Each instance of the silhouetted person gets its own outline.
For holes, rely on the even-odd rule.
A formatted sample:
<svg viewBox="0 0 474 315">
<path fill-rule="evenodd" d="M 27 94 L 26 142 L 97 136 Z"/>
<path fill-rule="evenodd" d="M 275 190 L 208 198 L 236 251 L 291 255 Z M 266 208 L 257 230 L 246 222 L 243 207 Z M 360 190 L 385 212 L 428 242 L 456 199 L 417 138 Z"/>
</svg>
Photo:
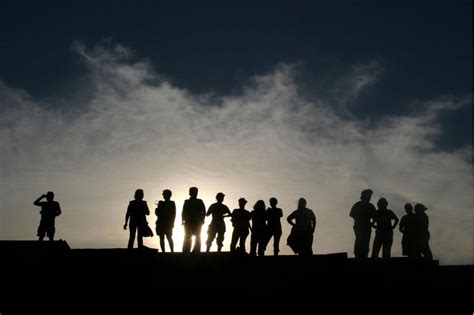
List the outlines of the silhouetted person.
<svg viewBox="0 0 474 315">
<path fill-rule="evenodd" d="M 166 252 L 165 245 L 165 235 L 168 242 L 171 252 L 174 252 L 174 243 L 172 237 L 173 230 L 176 214 L 176 207 L 174 201 L 170 200 L 172 193 L 170 190 L 167 189 L 163 191 L 163 200 L 158 203 L 155 213 L 157 217 L 156 226 L 156 232 L 159 237 L 160 241 L 160 245 L 162 252 Z"/>
<path fill-rule="evenodd" d="M 289 236 L 287 242 L 290 247 L 294 252 L 296 254 L 303 256 L 309 256 L 313 254 L 312 247 L 313 239 L 313 235 L 315 231 L 316 225 L 316 218 L 314 212 L 310 209 L 306 208 L 306 201 L 304 198 L 300 198 L 298 204 L 298 208 L 290 214 L 287 218 L 288 223 L 293 226 Z"/>
<path fill-rule="evenodd" d="M 402 247 L 402 255 L 407 256 L 411 258 L 415 256 L 415 236 L 414 238 L 416 220 L 412 205 L 407 202 L 404 207 L 406 213 L 401 219 L 399 225 L 399 231 L 403 234 L 401 243 Z"/>
<path fill-rule="evenodd" d="M 249 211 L 244 208 L 247 202 L 244 198 L 240 198 L 238 202 L 239 202 L 239 208 L 233 210 L 231 217 L 231 221 L 233 225 L 233 230 L 231 242 L 230 247 L 231 252 L 236 252 L 236 247 L 238 241 L 239 243 L 239 247 L 241 252 L 246 253 L 246 247 L 245 243 L 249 233 L 250 225 L 251 215 Z"/>
<path fill-rule="evenodd" d="M 134 244 L 135 236 L 137 235 L 138 248 L 143 248 L 143 237 L 148 235 L 146 230 L 148 229 L 148 224 L 146 220 L 146 216 L 150 214 L 150 212 L 146 201 L 143 200 L 144 196 L 144 193 L 142 189 L 136 189 L 134 196 L 134 200 L 130 201 L 127 209 L 125 219 L 124 230 L 128 229 L 127 228 L 127 224 L 129 223 L 129 229 L 130 235 L 128 245 L 128 249 L 132 249 Z"/>
<path fill-rule="evenodd" d="M 375 214 L 376 210 L 374 206 L 370 202 L 371 197 L 373 192 L 369 189 L 361 191 L 361 200 L 354 204 L 350 211 L 350 215 L 354 220 L 355 243 L 354 248 L 354 253 L 356 258 L 367 258 L 369 251 L 369 246 L 371 235 L 371 231 L 373 222 L 373 218 Z"/>
<path fill-rule="evenodd" d="M 222 246 L 223 246 L 224 236 L 226 229 L 224 218 L 231 216 L 231 212 L 227 206 L 223 204 L 223 202 L 225 195 L 220 192 L 216 196 L 217 202 L 211 205 L 207 211 L 206 216 L 212 215 L 212 220 L 208 228 L 208 238 L 206 244 L 207 245 L 206 252 L 209 252 L 212 244 L 217 234 L 217 242 L 218 252 L 221 252 Z"/>
<path fill-rule="evenodd" d="M 205 206 L 202 200 L 197 198 L 198 192 L 198 187 L 191 187 L 189 190 L 190 199 L 185 200 L 183 207 L 182 216 L 182 222 L 184 226 L 185 230 L 184 240 L 183 245 L 183 252 L 190 252 L 192 243 L 192 236 L 195 236 L 195 241 L 194 246 L 192 250 L 194 252 L 201 252 L 201 231 L 205 216 Z"/>
<path fill-rule="evenodd" d="M 267 209 L 266 213 L 266 217 L 268 228 L 268 243 L 273 236 L 273 251 L 275 256 L 277 256 L 279 252 L 279 244 L 282 233 L 282 228 L 280 220 L 283 215 L 282 209 L 276 207 L 278 202 L 277 198 L 272 197 L 270 200 L 270 205 L 271 207 Z"/>
<path fill-rule="evenodd" d="M 374 239 L 372 253 L 372 258 L 378 258 L 380 248 L 382 248 L 382 258 L 391 258 L 391 249 L 393 242 L 393 230 L 398 225 L 399 220 L 392 210 L 388 209 L 388 201 L 384 198 L 380 198 L 377 203 L 378 209 L 376 212 L 374 219 L 375 222 L 374 225 L 376 229 L 376 234 Z"/>
<path fill-rule="evenodd" d="M 258 200 L 254 206 L 254 209 L 251 213 L 252 224 L 251 231 L 251 244 L 250 255 L 255 256 L 258 254 L 260 256 L 264 256 L 265 251 L 268 238 L 268 233 L 266 221 L 266 215 L 265 211 L 266 209 L 265 204 L 263 200 Z"/>
<path fill-rule="evenodd" d="M 427 260 L 433 260 L 433 256 L 429 244 L 430 235 L 429 228 L 429 221 L 428 217 L 425 212 L 428 209 L 422 204 L 416 204 L 414 208 L 415 214 L 415 257 L 422 257 Z"/>
<path fill-rule="evenodd" d="M 37 236 L 39 237 L 39 241 L 42 241 L 45 236 L 47 236 L 51 242 L 54 240 L 55 230 L 55 218 L 61 214 L 60 206 L 58 202 L 54 201 L 54 193 L 50 191 L 44 194 L 34 201 L 33 205 L 41 207 L 41 212 L 40 210 L 41 218 L 40 223 L 37 230 Z M 46 198 L 46 201 L 40 201 L 45 198 Z"/>
</svg>

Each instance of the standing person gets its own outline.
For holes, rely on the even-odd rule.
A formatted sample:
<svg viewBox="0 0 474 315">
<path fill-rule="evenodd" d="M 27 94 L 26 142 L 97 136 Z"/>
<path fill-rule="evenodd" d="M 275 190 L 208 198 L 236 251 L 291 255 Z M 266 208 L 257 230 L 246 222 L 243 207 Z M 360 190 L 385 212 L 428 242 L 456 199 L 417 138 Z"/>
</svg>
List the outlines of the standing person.
<svg viewBox="0 0 474 315">
<path fill-rule="evenodd" d="M 373 191 L 369 189 L 361 191 L 361 200 L 355 203 L 351 209 L 350 215 L 354 220 L 354 224 L 353 228 L 355 233 L 355 237 L 354 252 L 356 258 L 368 258 L 370 240 L 371 236 L 371 231 L 373 223 L 373 218 L 375 214 L 376 210 L 374 206 L 370 202 Z"/>
<path fill-rule="evenodd" d="M 296 254 L 303 256 L 308 256 L 313 255 L 312 247 L 313 239 L 313 235 L 315 231 L 316 225 L 316 218 L 314 212 L 310 209 L 306 208 L 306 201 L 304 198 L 300 198 L 298 204 L 298 208 L 290 214 L 287 218 L 287 222 L 292 225 L 292 229 L 287 241 L 289 245 Z"/>
<path fill-rule="evenodd" d="M 41 212 L 40 210 L 41 218 L 40 223 L 37 230 L 37 236 L 39 237 L 39 241 L 43 241 L 44 237 L 47 236 L 51 242 L 54 240 L 55 230 L 55 218 L 61 214 L 60 206 L 58 202 L 54 200 L 54 192 L 50 191 L 44 194 L 34 201 L 33 205 L 41 207 Z M 40 201 L 45 198 L 46 198 L 46 201 Z"/>
<path fill-rule="evenodd" d="M 239 248 L 242 253 L 246 253 L 246 247 L 245 243 L 249 233 L 251 216 L 250 212 L 244 208 L 247 202 L 246 198 L 241 198 L 238 200 L 239 204 L 239 209 L 234 209 L 231 216 L 231 220 L 233 225 L 233 230 L 231 242 L 230 247 L 230 252 L 236 252 L 236 247 L 238 241 L 239 243 Z"/>
<path fill-rule="evenodd" d="M 378 210 L 377 210 L 374 218 L 375 222 L 376 233 L 373 244 L 372 253 L 372 258 L 378 258 L 379 252 L 383 245 L 382 254 L 382 258 L 386 259 L 391 257 L 391 249 L 393 242 L 393 231 L 398 224 L 399 220 L 392 210 L 388 209 L 388 201 L 384 198 L 380 198 L 377 203 Z"/>
<path fill-rule="evenodd" d="M 273 248 L 274 256 L 278 256 L 279 250 L 279 244 L 282 233 L 282 228 L 280 219 L 282 218 L 283 214 L 282 209 L 276 207 L 278 202 L 277 198 L 272 197 L 270 200 L 270 205 L 271 207 L 267 209 L 266 214 L 266 218 L 268 226 L 268 243 L 273 236 Z"/>
<path fill-rule="evenodd" d="M 414 208 L 415 214 L 415 257 L 422 257 L 427 260 L 433 260 L 433 256 L 429 244 L 430 235 L 429 228 L 429 219 L 425 212 L 428 209 L 422 204 L 416 204 Z"/>
<path fill-rule="evenodd" d="M 189 190 L 190 199 L 185 200 L 183 207 L 182 216 L 182 223 L 185 229 L 185 234 L 183 244 L 183 252 L 188 253 L 191 251 L 192 237 L 195 236 L 194 246 L 192 250 L 194 252 L 201 252 L 201 231 L 205 216 L 205 206 L 202 200 L 197 198 L 198 192 L 198 187 L 191 187 Z"/>
<path fill-rule="evenodd" d="M 266 245 L 268 238 L 268 234 L 266 222 L 266 216 L 265 212 L 266 208 L 263 200 L 258 200 L 254 206 L 254 209 L 251 213 L 252 226 L 251 229 L 251 244 L 250 255 L 256 256 L 258 251 L 258 256 L 264 256 Z"/>
<path fill-rule="evenodd" d="M 413 212 L 413 206 L 407 202 L 404 207 L 406 214 L 401 218 L 399 226 L 399 231 L 403 234 L 401 243 L 402 247 L 402 255 L 407 256 L 410 258 L 414 257 L 415 243 L 414 234 L 416 221 L 415 215 Z"/>
<path fill-rule="evenodd" d="M 137 232 L 138 230 L 137 240 L 139 250 L 143 248 L 143 237 L 149 236 L 148 231 L 149 227 L 145 217 L 150 214 L 150 212 L 147 203 L 144 199 L 144 193 L 142 189 L 136 189 L 134 196 L 134 200 L 130 201 L 127 209 L 125 219 L 124 230 L 128 229 L 127 228 L 127 224 L 129 223 L 129 231 L 130 233 L 128 245 L 128 249 L 132 249 Z"/>
<path fill-rule="evenodd" d="M 220 191 L 216 196 L 217 202 L 211 205 L 207 211 L 206 216 L 212 215 L 212 220 L 208 228 L 208 238 L 206 244 L 207 245 L 206 252 L 209 252 L 212 244 L 217 234 L 217 240 L 218 252 L 222 252 L 221 251 L 223 244 L 224 236 L 226 229 L 224 218 L 226 217 L 230 217 L 231 215 L 229 208 L 223 203 L 225 195 Z"/>
<path fill-rule="evenodd" d="M 176 216 L 176 206 L 174 201 L 170 200 L 172 193 L 169 189 L 165 189 L 162 194 L 164 200 L 159 201 L 155 213 L 157 217 L 156 226 L 156 232 L 159 237 L 160 241 L 160 245 L 162 252 L 166 252 L 165 245 L 165 235 L 168 242 L 170 250 L 173 254 L 174 250 L 174 243 L 172 237 L 173 229 Z"/>
</svg>

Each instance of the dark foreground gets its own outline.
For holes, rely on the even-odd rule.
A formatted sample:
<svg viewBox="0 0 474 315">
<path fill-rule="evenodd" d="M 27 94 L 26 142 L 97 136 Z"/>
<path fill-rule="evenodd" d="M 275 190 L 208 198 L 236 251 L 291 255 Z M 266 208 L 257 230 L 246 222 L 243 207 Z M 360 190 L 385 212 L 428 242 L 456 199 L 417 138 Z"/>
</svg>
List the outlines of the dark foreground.
<svg viewBox="0 0 474 315">
<path fill-rule="evenodd" d="M 159 253 L 155 250 L 97 249 L 70 249 L 66 242 L 43 243 L 24 241 L 0 241 L 1 260 L 0 265 L 0 314 L 31 313 L 56 313 L 67 314 L 78 311 L 87 314 L 129 310 L 134 314 L 146 309 L 146 313 L 176 313 L 189 312 L 202 313 L 253 312 L 261 308 L 267 311 L 275 310 L 285 313 L 285 308 L 313 313 L 323 309 L 327 313 L 337 311 L 358 311 L 374 313 L 393 311 L 427 310 L 436 311 L 448 307 L 451 313 L 471 314 L 474 309 L 469 292 L 472 292 L 472 266 L 440 266 L 436 263 L 409 262 L 403 258 L 394 258 L 388 261 L 378 260 L 359 261 L 348 259 L 346 253 L 319 255 L 305 258 L 296 256 L 262 257 L 252 257 L 227 253 L 175 254 Z"/>
</svg>

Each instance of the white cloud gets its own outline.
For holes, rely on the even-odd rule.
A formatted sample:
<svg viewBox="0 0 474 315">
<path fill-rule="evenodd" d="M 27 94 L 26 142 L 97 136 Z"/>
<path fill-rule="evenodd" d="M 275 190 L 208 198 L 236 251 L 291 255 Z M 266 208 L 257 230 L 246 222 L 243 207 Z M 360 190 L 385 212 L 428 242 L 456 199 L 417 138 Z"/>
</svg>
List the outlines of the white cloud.
<svg viewBox="0 0 474 315">
<path fill-rule="evenodd" d="M 178 205 L 186 198 L 188 186 L 197 185 L 208 206 L 217 191 L 224 191 L 229 208 L 235 208 L 239 197 L 247 197 L 250 209 L 257 199 L 277 196 L 286 215 L 293 210 L 299 197 L 306 197 L 310 208 L 316 211 L 318 225 L 314 246 L 317 253 L 346 251 L 352 254 L 353 240 L 352 223 L 347 213 L 363 188 L 374 188 L 376 198 L 383 195 L 400 218 L 403 214 L 403 204 L 421 202 L 428 206 L 431 223 L 433 253 L 443 263 L 472 263 L 472 157 L 470 148 L 456 152 L 435 151 L 434 140 L 442 131 L 436 120 L 446 110 L 453 110 L 465 102 L 446 98 L 429 102 L 409 116 L 387 118 L 375 125 L 338 115 L 335 104 L 324 98 L 309 101 L 299 93 L 291 65 L 278 65 L 272 73 L 252 78 L 241 95 L 221 97 L 194 94 L 174 86 L 153 71 L 147 62 L 130 62 L 131 51 L 121 46 L 99 46 L 90 50 L 76 43 L 75 49 L 89 67 L 89 81 L 80 100 L 73 100 L 60 111 L 34 100 L 24 92 L 0 84 L 1 174 L 1 194 L 7 197 L 1 206 L 1 238 L 33 238 L 39 216 L 31 204 L 37 196 L 48 190 L 55 191 L 65 213 L 58 220 L 58 236 L 68 240 L 73 247 L 125 246 L 127 235 L 120 230 L 126 205 L 136 188 L 143 188 L 150 204 L 160 197 L 162 189 L 171 188 Z M 342 97 L 356 97 L 363 89 L 370 88 L 382 68 L 375 63 L 356 67 L 353 72 L 334 85 Z M 286 223 L 281 246 L 284 253 L 290 253 L 286 243 L 288 227 Z M 400 255 L 400 235 L 396 232 L 393 253 Z M 147 243 L 157 247 L 156 239 Z M 231 240 L 229 230 L 225 241 Z"/>
</svg>

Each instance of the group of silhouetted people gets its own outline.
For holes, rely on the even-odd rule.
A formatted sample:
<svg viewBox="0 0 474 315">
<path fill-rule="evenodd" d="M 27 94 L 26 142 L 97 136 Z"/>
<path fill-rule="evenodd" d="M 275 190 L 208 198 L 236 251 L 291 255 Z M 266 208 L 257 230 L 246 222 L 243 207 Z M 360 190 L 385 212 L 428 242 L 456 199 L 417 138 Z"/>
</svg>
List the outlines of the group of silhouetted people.
<svg viewBox="0 0 474 315">
<path fill-rule="evenodd" d="M 221 253 L 226 229 L 225 218 L 229 217 L 233 225 L 233 229 L 230 247 L 231 252 L 246 253 L 246 241 L 249 233 L 251 237 L 250 244 L 250 255 L 264 255 L 268 243 L 273 237 L 273 253 L 277 256 L 280 250 L 279 244 L 282 233 L 281 219 L 283 215 L 283 210 L 277 207 L 278 200 L 274 197 L 270 199 L 270 206 L 267 210 L 263 200 L 258 200 L 251 211 L 244 209 L 248 201 L 244 198 L 238 199 L 239 207 L 232 211 L 223 203 L 225 196 L 222 192 L 217 193 L 215 201 L 207 210 L 203 201 L 198 198 L 198 187 L 190 187 L 189 192 L 189 198 L 184 202 L 181 219 L 184 229 L 184 238 L 182 252 L 201 252 L 201 232 L 206 216 L 211 216 L 211 222 L 208 227 L 206 245 L 206 251 L 209 252 L 214 240 L 217 244 L 217 251 Z M 316 219 L 313 211 L 307 208 L 305 198 L 300 198 L 298 208 L 286 219 L 293 227 L 287 243 L 297 255 L 312 255 L 313 236 L 316 226 Z M 152 236 L 148 231 L 146 216 L 150 214 L 147 204 L 143 199 L 143 190 L 139 189 L 135 193 L 134 200 L 130 201 L 126 213 L 124 229 L 129 225 L 130 236 L 127 248 L 132 248 L 136 237 L 139 248 L 143 247 L 143 237 Z M 172 192 L 167 189 L 163 191 L 163 200 L 159 201 L 155 213 L 157 217 L 156 226 L 156 233 L 160 239 L 160 245 L 162 252 L 166 252 L 165 237 L 168 242 L 170 251 L 174 253 L 173 231 L 176 214 L 176 204 L 171 200 Z"/>
<path fill-rule="evenodd" d="M 370 201 L 374 191 L 367 189 L 361 192 L 361 200 L 354 204 L 350 212 L 350 216 L 354 219 L 354 226 L 355 238 L 354 253 L 356 258 L 367 258 L 369 253 L 369 246 L 371 237 L 372 229 L 375 228 L 375 235 L 372 248 L 372 258 L 378 258 L 380 250 L 382 248 L 382 258 L 390 258 L 393 239 L 393 231 L 399 222 L 398 218 L 392 210 L 388 209 L 388 201 L 384 198 L 380 198 L 377 203 L 377 210 Z M 429 245 L 430 234 L 428 229 L 429 225 L 428 217 L 425 212 L 427 209 L 423 204 L 417 203 L 414 208 L 415 212 L 414 214 L 412 205 L 407 203 L 405 206 L 406 215 L 402 216 L 399 229 L 403 233 L 402 242 L 402 254 L 410 258 L 423 258 L 431 261 L 433 258 Z"/>
<path fill-rule="evenodd" d="M 277 256 L 280 250 L 279 245 L 282 234 L 281 218 L 283 217 L 283 210 L 277 207 L 278 201 L 275 197 L 270 198 L 270 206 L 267 210 L 264 200 L 257 200 L 251 212 L 246 209 L 247 200 L 243 198 L 238 199 L 239 207 L 231 211 L 224 203 L 225 194 L 218 192 L 215 201 L 207 210 L 203 201 L 198 198 L 198 187 L 190 187 L 189 198 L 184 202 L 181 219 L 184 227 L 184 238 L 182 252 L 201 252 L 201 232 L 206 216 L 211 216 L 212 220 L 208 227 L 206 245 L 207 253 L 216 239 L 218 253 L 222 250 L 226 229 L 225 218 L 230 217 L 233 228 L 230 246 L 230 252 L 246 253 L 246 240 L 250 233 L 250 255 L 264 256 L 267 245 L 273 237 L 273 254 Z M 370 202 L 373 192 L 369 188 L 361 192 L 360 200 L 354 204 L 350 211 L 350 215 L 354 220 L 355 243 L 354 252 L 356 258 L 367 258 L 369 254 L 369 247 L 372 229 L 376 229 L 372 247 L 372 258 L 377 258 L 382 248 L 382 258 L 390 258 L 393 239 L 393 232 L 399 222 L 394 212 L 388 208 L 388 201 L 384 198 L 380 198 L 377 203 L 377 208 Z M 422 204 L 416 204 L 413 211 L 412 205 L 407 203 L 405 207 L 406 214 L 401 219 L 399 229 L 402 234 L 402 253 L 409 258 L 423 258 L 429 260 L 434 259 L 429 244 L 430 235 L 428 217 L 425 212 L 427 208 Z M 306 199 L 300 198 L 296 209 L 287 218 L 287 222 L 292 226 L 290 234 L 287 239 L 287 244 L 296 254 L 304 256 L 312 255 L 313 236 L 316 226 L 316 218 L 314 212 L 306 207 Z M 143 237 L 152 237 L 153 233 L 146 219 L 150 212 L 142 189 L 136 189 L 133 201 L 129 202 L 125 217 L 124 230 L 128 227 L 130 235 L 127 248 L 132 249 L 136 237 L 139 248 L 143 248 Z M 165 241 L 167 239 L 170 251 L 174 253 L 173 231 L 176 214 L 176 203 L 171 200 L 172 192 L 167 189 L 163 191 L 163 200 L 159 201 L 155 210 L 156 218 L 156 233 L 159 238 L 162 252 L 166 252 Z M 55 194 L 51 191 L 34 201 L 34 205 L 41 207 L 41 219 L 37 232 L 40 242 L 46 236 L 53 242 L 55 233 L 55 217 L 61 214 L 59 203 L 53 199 Z"/>
</svg>

